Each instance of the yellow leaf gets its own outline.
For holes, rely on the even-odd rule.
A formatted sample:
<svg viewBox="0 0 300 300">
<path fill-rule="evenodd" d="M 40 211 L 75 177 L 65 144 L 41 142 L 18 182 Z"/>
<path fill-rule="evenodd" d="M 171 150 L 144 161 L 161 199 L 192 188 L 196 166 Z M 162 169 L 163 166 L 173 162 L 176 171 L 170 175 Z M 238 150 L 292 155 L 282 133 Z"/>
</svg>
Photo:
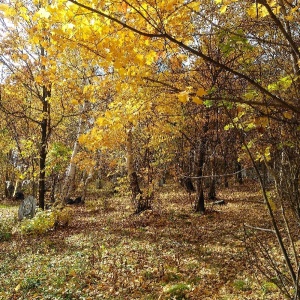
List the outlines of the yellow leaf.
<svg viewBox="0 0 300 300">
<path fill-rule="evenodd" d="M 78 105 L 78 101 L 76 99 L 72 99 L 71 102 L 72 105 Z"/>
<path fill-rule="evenodd" d="M 200 105 L 203 104 L 203 99 L 202 99 L 198 97 L 192 97 L 192 101 L 195 103 Z"/>
<path fill-rule="evenodd" d="M 40 15 L 40 18 L 43 18 L 48 19 L 50 17 L 50 13 L 49 12 L 44 9 L 46 8 L 41 8 L 37 13 L 39 17 Z"/>
<path fill-rule="evenodd" d="M 178 94 L 178 98 L 180 102 L 185 103 L 189 100 L 189 96 L 188 92 L 184 91 L 185 92 L 182 92 Z"/>
<path fill-rule="evenodd" d="M 202 87 L 198 89 L 196 93 L 197 96 L 202 97 L 206 95 L 207 94 L 205 90 L 202 88 Z"/>
<path fill-rule="evenodd" d="M 253 18 L 256 18 L 257 17 L 257 13 L 258 13 L 256 4 L 252 4 L 248 10 L 247 11 L 248 15 Z"/>
<path fill-rule="evenodd" d="M 85 85 L 83 89 L 83 94 L 86 94 L 92 90 L 92 85 L 88 84 L 89 85 Z"/>
<path fill-rule="evenodd" d="M 146 11 L 148 8 L 148 4 L 146 3 L 142 3 L 141 8 L 142 6 L 142 9 Z"/>
<path fill-rule="evenodd" d="M 142 54 L 137 54 L 136 57 L 139 62 L 143 62 L 143 58 L 144 58 Z"/>
<path fill-rule="evenodd" d="M 288 119 L 292 119 L 293 116 L 291 112 L 284 112 L 283 114 L 284 118 Z"/>
<path fill-rule="evenodd" d="M 20 282 L 15 288 L 15 292 L 18 292 L 20 290 L 21 286 Z"/>
<path fill-rule="evenodd" d="M 225 13 L 227 9 L 227 5 L 222 5 L 221 9 L 220 7 L 220 12 L 221 14 Z"/>
<path fill-rule="evenodd" d="M 37 77 L 36 75 L 35 82 L 39 84 L 43 82 L 43 77 L 40 75 L 38 75 Z"/>
<path fill-rule="evenodd" d="M 271 159 L 270 147 L 268 147 L 270 146 L 266 147 L 264 155 L 266 160 L 266 161 L 270 161 Z"/>
<path fill-rule="evenodd" d="M 287 15 L 286 17 L 285 15 L 285 19 L 288 21 L 293 21 L 294 19 L 295 18 L 291 15 Z"/>
<path fill-rule="evenodd" d="M 154 61 L 157 56 L 157 53 L 155 51 L 151 50 L 146 56 L 146 63 L 147 65 L 151 65 L 153 61 Z"/>
<path fill-rule="evenodd" d="M 16 10 L 12 7 L 7 6 L 9 5 L 4 4 L 0 4 L 0 12 L 3 12 L 4 13 L 6 17 L 15 16 L 17 14 Z"/>
<path fill-rule="evenodd" d="M 196 1 L 196 2 L 189 3 L 188 6 L 189 8 L 194 10 L 195 11 L 199 12 L 200 10 L 200 6 L 199 2 Z"/>
<path fill-rule="evenodd" d="M 103 117 L 99 117 L 96 121 L 96 124 L 99 126 L 105 126 L 109 124 L 108 119 Z"/>
<path fill-rule="evenodd" d="M 68 30 L 73 30 L 75 26 L 73 23 L 67 23 L 66 25 L 65 23 L 62 27 L 62 31 L 65 32 Z"/>
<path fill-rule="evenodd" d="M 0 6 L 0 11 L 3 12 L 7 12 L 5 11 L 9 10 L 10 7 L 6 4 L 1 3 Z"/>
<path fill-rule="evenodd" d="M 22 54 L 21 57 L 23 60 L 27 60 L 28 59 L 28 55 L 26 54 Z"/>
<path fill-rule="evenodd" d="M 124 77 L 127 73 L 127 70 L 124 68 L 119 68 L 118 71 L 120 75 L 120 76 Z"/>
<path fill-rule="evenodd" d="M 21 15 L 24 20 L 29 21 L 30 19 L 28 15 L 27 9 L 25 7 L 21 7 L 20 10 L 20 17 Z"/>
<path fill-rule="evenodd" d="M 32 43 L 35 44 L 39 44 L 40 40 L 39 37 L 35 36 L 34 35 L 31 39 Z"/>
<path fill-rule="evenodd" d="M 260 12 L 260 16 L 263 17 L 270 15 L 269 14 L 269 13 L 266 7 L 262 6 L 261 5 Z"/>
<path fill-rule="evenodd" d="M 247 11 L 248 15 L 253 18 L 262 17 L 268 16 L 269 14 L 269 13 L 265 7 L 263 5 L 254 3 L 250 7 Z"/>
<path fill-rule="evenodd" d="M 48 60 L 45 56 L 42 56 L 41 59 L 41 64 L 44 66 L 47 64 Z"/>
</svg>

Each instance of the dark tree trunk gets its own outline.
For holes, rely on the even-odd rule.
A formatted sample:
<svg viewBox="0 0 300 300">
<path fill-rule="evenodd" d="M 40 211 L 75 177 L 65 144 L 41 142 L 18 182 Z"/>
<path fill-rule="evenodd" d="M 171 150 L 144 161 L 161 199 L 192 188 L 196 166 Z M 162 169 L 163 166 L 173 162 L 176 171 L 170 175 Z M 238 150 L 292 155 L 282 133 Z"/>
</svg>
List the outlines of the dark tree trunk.
<svg viewBox="0 0 300 300">
<path fill-rule="evenodd" d="M 216 198 L 216 178 L 212 178 L 211 183 L 210 181 L 210 186 L 208 194 L 208 199 L 211 200 L 215 200 Z"/>
<path fill-rule="evenodd" d="M 243 184 L 243 179 L 242 174 L 241 170 L 242 172 L 242 167 L 240 162 L 236 162 L 236 173 L 237 171 L 236 177 L 237 181 L 239 184 Z"/>
<path fill-rule="evenodd" d="M 208 130 L 209 118 L 208 112 L 207 111 L 205 118 L 205 122 L 203 126 L 203 129 L 202 134 L 200 137 L 201 139 L 198 152 L 198 157 L 196 163 L 196 178 L 197 176 L 196 183 L 196 196 L 195 211 L 197 212 L 204 213 L 205 211 L 204 195 L 203 182 L 203 169 L 205 161 L 206 148 L 207 142 L 207 137 L 206 135 Z"/>
<path fill-rule="evenodd" d="M 136 173 L 137 172 L 134 172 L 130 174 L 130 185 L 132 193 L 132 198 L 134 199 L 138 196 L 136 195 L 142 194 L 141 190 L 140 189 L 138 181 L 138 177 Z"/>
<path fill-rule="evenodd" d="M 153 192 L 149 195 L 143 195 L 141 190 L 139 186 L 138 177 L 135 171 L 129 176 L 130 178 L 130 184 L 132 195 L 132 201 L 134 205 L 135 209 L 135 213 L 137 214 L 148 209 L 151 209 L 151 206 L 154 196 Z"/>
<path fill-rule="evenodd" d="M 203 186 L 201 182 L 201 186 L 200 186 L 198 191 L 197 192 L 197 196 L 195 208 L 195 211 L 200 213 L 204 213 L 205 211 L 205 206 L 204 195 Z"/>
<path fill-rule="evenodd" d="M 43 115 L 44 113 L 43 119 L 40 124 L 41 130 L 40 150 L 39 169 L 39 185 L 38 189 L 39 193 L 38 198 L 39 207 L 44 210 L 45 204 L 45 196 L 46 192 L 45 179 L 45 173 L 47 152 L 48 126 L 49 107 L 48 100 L 47 98 L 51 95 L 49 90 L 44 86 L 43 89 L 42 99 L 43 105 Z"/>
<path fill-rule="evenodd" d="M 228 164 L 226 159 L 224 156 L 224 174 L 227 174 L 228 170 L 227 172 L 228 168 Z M 229 187 L 228 176 L 225 175 L 224 178 L 224 187 L 227 188 Z"/>
</svg>

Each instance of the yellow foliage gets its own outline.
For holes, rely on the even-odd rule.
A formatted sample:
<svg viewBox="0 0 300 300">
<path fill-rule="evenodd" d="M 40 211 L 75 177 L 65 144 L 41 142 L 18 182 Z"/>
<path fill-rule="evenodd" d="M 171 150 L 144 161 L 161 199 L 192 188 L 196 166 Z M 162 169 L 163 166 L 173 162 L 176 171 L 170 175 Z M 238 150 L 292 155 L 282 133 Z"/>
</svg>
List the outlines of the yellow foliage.
<svg viewBox="0 0 300 300">
<path fill-rule="evenodd" d="M 201 105 L 199 104 L 203 104 L 203 99 L 202 99 L 198 97 L 192 97 L 192 101 L 195 103 Z"/>
<path fill-rule="evenodd" d="M 254 18 L 261 17 L 265 17 L 269 15 L 268 11 L 267 11 L 266 7 L 261 4 L 253 3 L 250 7 L 247 12 L 250 17 Z"/>
<path fill-rule="evenodd" d="M 264 156 L 266 160 L 266 161 L 270 161 L 271 159 L 270 147 L 268 147 L 270 146 L 266 147 L 265 151 Z"/>
<path fill-rule="evenodd" d="M 189 93 L 186 91 L 184 91 L 178 94 L 178 98 L 180 102 L 184 103 L 188 102 L 189 98 Z"/>
<path fill-rule="evenodd" d="M 283 113 L 284 118 L 288 119 L 292 119 L 293 118 L 293 114 L 290 112 L 287 111 Z"/>
<path fill-rule="evenodd" d="M 227 5 L 222 5 L 220 9 L 220 13 L 223 14 L 225 13 L 227 9 Z"/>
<path fill-rule="evenodd" d="M 288 21 L 294 21 L 294 16 L 290 15 L 286 15 L 288 16 L 285 16 L 285 19 Z"/>
<path fill-rule="evenodd" d="M 0 4 L 0 12 L 3 12 L 6 18 L 7 17 L 15 17 L 13 16 L 17 15 L 17 11 L 12 7 L 6 4 Z"/>
<path fill-rule="evenodd" d="M 207 94 L 205 90 L 201 87 L 197 90 L 196 94 L 198 97 L 202 97 L 206 95 Z"/>
</svg>

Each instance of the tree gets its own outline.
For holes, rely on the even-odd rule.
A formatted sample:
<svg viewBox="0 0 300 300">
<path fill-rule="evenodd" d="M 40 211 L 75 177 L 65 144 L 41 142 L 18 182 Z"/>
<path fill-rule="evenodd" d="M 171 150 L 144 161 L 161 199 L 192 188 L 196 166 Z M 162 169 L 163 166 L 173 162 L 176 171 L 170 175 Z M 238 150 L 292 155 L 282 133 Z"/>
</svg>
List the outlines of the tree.
<svg viewBox="0 0 300 300">
<path fill-rule="evenodd" d="M 258 168 L 255 162 L 256 158 L 249 146 L 253 144 L 251 127 L 261 131 L 271 128 L 269 120 L 280 126 L 284 124 L 291 128 L 299 128 L 299 97 L 298 92 L 299 82 L 298 78 L 300 53 L 297 44 L 298 37 L 297 22 L 299 17 L 297 12 L 298 7 L 290 3 L 281 1 L 277 2 L 262 0 L 255 3 L 231 1 L 202 2 L 198 1 L 187 2 L 173 1 L 167 4 L 162 1 L 140 3 L 139 1 L 112 1 L 103 5 L 96 3 L 92 7 L 90 2 L 71 0 L 69 1 L 97 15 L 104 25 L 107 21 L 113 22 L 120 31 L 119 37 L 128 35 L 149 38 L 154 41 L 159 53 L 162 49 L 162 45 L 171 53 L 189 53 L 189 66 L 195 68 L 194 62 L 202 60 L 219 69 L 222 78 L 233 85 L 226 84 L 219 90 L 210 90 L 205 99 L 215 101 L 226 110 L 236 131 L 246 135 L 246 138 L 241 138 L 261 181 L 263 195 L 265 200 L 279 245 L 284 256 L 289 270 L 290 279 L 295 288 L 295 300 L 298 296 L 297 268 L 292 266 L 290 257 L 285 246 L 266 193 L 266 189 Z M 219 39 L 221 44 L 219 58 L 205 46 L 205 40 L 208 33 Z M 267 160 L 271 155 L 276 155 L 276 151 L 270 154 L 268 146 L 259 149 L 258 156 L 263 157 Z M 189 88 L 178 91 L 182 99 L 186 99 L 190 95 Z M 244 24 L 236 29 L 231 28 L 225 18 L 235 21 L 237 25 Z M 238 104 L 234 107 L 239 112 L 235 119 L 230 112 L 234 102 Z M 289 147 L 289 157 L 296 157 L 298 150 L 294 151 L 293 147 Z M 201 170 L 203 156 L 199 156 L 199 173 L 202 177 Z M 255 142 L 259 140 L 260 135 L 256 133 Z M 200 144 L 204 147 L 206 142 L 203 138 Z M 292 299 L 293 295 L 286 290 L 287 295 Z M 284 160 L 276 161 L 283 166 Z M 297 139 L 291 143 L 297 146 Z M 294 189 L 298 190 L 298 186 L 292 185 Z M 234 19 L 229 17 L 235 13 Z M 211 11 L 218 11 L 215 15 Z M 289 232 L 288 225 L 285 232 Z M 238 10 L 239 16 L 235 15 Z M 255 119 L 250 120 L 251 116 Z"/>
<path fill-rule="evenodd" d="M 3 79 L 1 83 L 1 110 L 9 119 L 14 121 L 19 126 L 9 127 L 17 132 L 26 124 L 27 130 L 21 138 L 33 140 L 32 147 L 36 147 L 38 154 L 38 166 L 33 166 L 34 173 L 38 172 L 38 192 L 39 206 L 43 209 L 45 205 L 47 156 L 49 143 L 54 132 L 58 133 L 65 120 L 79 113 L 75 104 L 81 103 L 82 88 L 80 91 L 65 62 L 72 50 L 67 48 L 63 42 L 59 44 L 56 30 L 55 20 L 50 18 L 50 13 L 45 10 L 52 7 L 47 1 L 36 3 L 17 1 L 13 1 L 1 5 L 1 21 L 4 29 L 2 37 L 1 50 L 1 60 Z M 36 158 L 31 162 L 36 165 Z M 67 103 L 73 103 L 72 107 Z M 19 153 L 23 150 L 18 148 Z"/>
</svg>

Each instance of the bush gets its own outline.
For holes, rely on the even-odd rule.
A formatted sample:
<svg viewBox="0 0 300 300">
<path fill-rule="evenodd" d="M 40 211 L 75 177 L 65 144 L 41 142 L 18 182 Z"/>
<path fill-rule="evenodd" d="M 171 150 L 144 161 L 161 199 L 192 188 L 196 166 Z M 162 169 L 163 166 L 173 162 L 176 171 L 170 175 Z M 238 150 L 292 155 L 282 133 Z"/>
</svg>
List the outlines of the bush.
<svg viewBox="0 0 300 300">
<path fill-rule="evenodd" d="M 13 221 L 10 219 L 2 219 L 0 225 L 0 242 L 9 240 L 10 239 L 12 235 L 13 225 Z"/>
<path fill-rule="evenodd" d="M 43 234 L 50 230 L 52 230 L 59 226 L 67 226 L 70 221 L 72 217 L 71 209 L 65 208 L 61 210 L 45 211 L 38 211 L 34 218 L 30 219 L 24 219 L 21 224 L 21 233 L 26 234 Z"/>
<path fill-rule="evenodd" d="M 67 207 L 61 210 L 56 210 L 54 211 L 55 221 L 55 226 L 63 227 L 68 226 L 73 217 L 73 210 Z"/>
</svg>

